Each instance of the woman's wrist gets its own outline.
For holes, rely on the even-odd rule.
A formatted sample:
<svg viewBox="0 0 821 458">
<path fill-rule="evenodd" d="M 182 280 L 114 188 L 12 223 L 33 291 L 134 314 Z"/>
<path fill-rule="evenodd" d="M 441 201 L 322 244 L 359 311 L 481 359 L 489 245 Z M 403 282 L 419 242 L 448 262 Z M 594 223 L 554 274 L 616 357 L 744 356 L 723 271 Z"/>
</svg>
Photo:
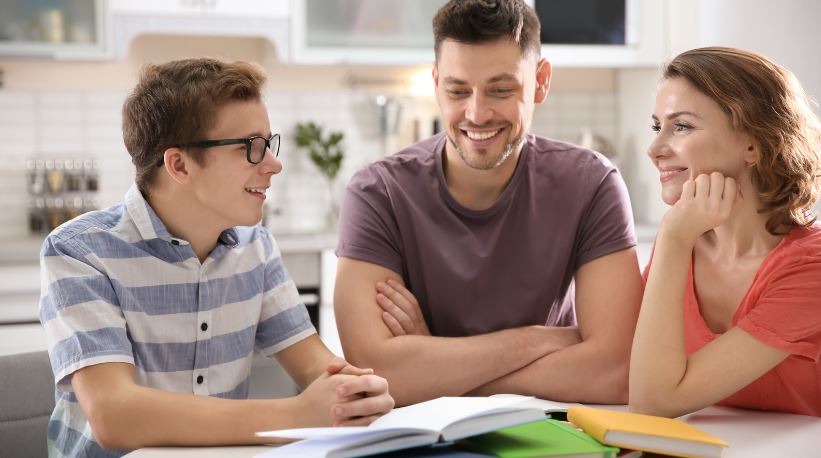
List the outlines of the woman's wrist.
<svg viewBox="0 0 821 458">
<path fill-rule="evenodd" d="M 689 234 L 677 228 L 666 225 L 662 223 L 662 224 L 657 235 L 656 244 L 661 245 L 669 246 L 677 248 L 692 250 L 693 247 L 700 234 Z"/>
</svg>

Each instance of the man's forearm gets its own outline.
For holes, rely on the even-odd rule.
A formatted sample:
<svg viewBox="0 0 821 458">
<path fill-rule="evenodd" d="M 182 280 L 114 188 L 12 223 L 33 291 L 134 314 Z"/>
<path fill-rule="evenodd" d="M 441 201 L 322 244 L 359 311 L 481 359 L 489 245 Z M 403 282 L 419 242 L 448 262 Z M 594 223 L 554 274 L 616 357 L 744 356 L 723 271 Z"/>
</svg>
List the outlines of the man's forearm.
<svg viewBox="0 0 821 458">
<path fill-rule="evenodd" d="M 542 357 L 525 367 L 481 386 L 471 393 L 475 395 L 489 395 L 499 393 L 513 393 L 536 396 L 541 398 L 566 402 L 582 402 L 608 404 L 623 404 L 627 402 L 628 385 L 629 353 L 627 348 L 620 349 L 608 342 L 599 342 L 588 340 L 559 350 Z"/>
<path fill-rule="evenodd" d="M 455 396 L 462 395 L 490 381 L 522 368 L 543 356 L 565 345 L 544 326 L 530 326 L 467 337 L 400 336 L 387 339 L 372 351 L 358 353 L 346 351 L 349 360 L 355 364 L 374 368 L 377 374 L 388 379 L 391 391 L 398 405 L 405 405 L 443 396 Z"/>
</svg>

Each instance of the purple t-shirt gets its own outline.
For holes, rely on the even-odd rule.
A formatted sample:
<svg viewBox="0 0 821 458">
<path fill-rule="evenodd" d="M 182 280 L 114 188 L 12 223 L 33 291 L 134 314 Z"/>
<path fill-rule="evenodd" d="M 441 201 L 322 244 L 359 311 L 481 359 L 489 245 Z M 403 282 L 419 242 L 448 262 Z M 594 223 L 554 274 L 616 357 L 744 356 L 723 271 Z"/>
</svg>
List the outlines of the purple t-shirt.
<svg viewBox="0 0 821 458">
<path fill-rule="evenodd" d="M 566 326 L 575 324 L 573 279 L 575 271 L 586 262 L 636 245 L 631 210 L 626 188 L 616 168 L 601 154 L 573 145 L 528 134 L 511 180 L 495 204 L 479 212 L 460 205 L 448 191 L 441 163 L 446 136 L 439 134 L 366 166 L 351 177 L 342 202 L 337 255 L 378 264 L 398 273 L 417 299 L 432 334 L 440 336 L 466 336 L 529 325 Z"/>
</svg>

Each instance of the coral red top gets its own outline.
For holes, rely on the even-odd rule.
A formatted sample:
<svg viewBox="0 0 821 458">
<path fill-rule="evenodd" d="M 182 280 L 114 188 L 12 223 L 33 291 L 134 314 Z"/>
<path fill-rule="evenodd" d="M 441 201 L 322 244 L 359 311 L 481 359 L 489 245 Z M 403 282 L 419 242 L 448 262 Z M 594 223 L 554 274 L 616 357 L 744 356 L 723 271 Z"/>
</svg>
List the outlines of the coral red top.
<svg viewBox="0 0 821 458">
<path fill-rule="evenodd" d="M 732 319 L 732 325 L 739 327 L 763 343 L 791 354 L 787 359 L 738 392 L 718 403 L 719 405 L 794 413 L 821 417 L 821 225 L 817 224 L 808 228 L 795 228 L 766 256 Z M 693 267 L 691 262 L 685 293 L 685 341 L 688 354 L 692 354 L 719 336 L 710 330 L 700 313 L 693 276 Z M 649 268 L 645 269 L 645 280 Z"/>
</svg>

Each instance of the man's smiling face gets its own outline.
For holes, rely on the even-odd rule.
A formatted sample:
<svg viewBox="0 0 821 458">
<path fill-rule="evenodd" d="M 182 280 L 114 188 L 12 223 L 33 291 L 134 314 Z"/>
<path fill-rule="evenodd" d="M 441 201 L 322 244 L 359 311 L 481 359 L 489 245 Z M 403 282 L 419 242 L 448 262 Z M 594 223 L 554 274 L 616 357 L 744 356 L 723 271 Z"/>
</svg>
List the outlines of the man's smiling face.
<svg viewBox="0 0 821 458">
<path fill-rule="evenodd" d="M 478 44 L 467 44 L 445 39 L 442 43 L 438 61 L 433 71 L 437 99 L 442 115 L 444 127 L 450 140 L 447 148 L 452 148 L 467 165 L 474 169 L 489 170 L 498 167 L 519 150 L 532 121 L 535 104 L 545 99 L 549 77 L 549 66 L 530 52 L 523 55 L 517 43 L 507 40 Z M 537 79 L 545 80 L 541 85 L 537 83 Z"/>
</svg>

